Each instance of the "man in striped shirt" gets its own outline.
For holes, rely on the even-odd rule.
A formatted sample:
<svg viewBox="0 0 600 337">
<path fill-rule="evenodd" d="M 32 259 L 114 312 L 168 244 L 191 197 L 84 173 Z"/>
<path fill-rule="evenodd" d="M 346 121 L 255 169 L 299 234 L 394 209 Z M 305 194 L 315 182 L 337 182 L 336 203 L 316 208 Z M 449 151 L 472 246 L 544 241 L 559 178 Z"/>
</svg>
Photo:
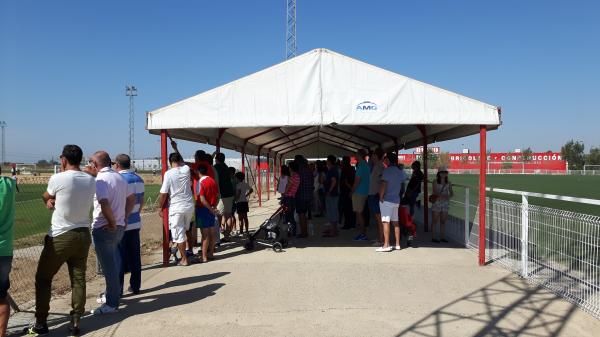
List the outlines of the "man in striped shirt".
<svg viewBox="0 0 600 337">
<path fill-rule="evenodd" d="M 126 209 L 126 226 L 124 235 L 119 245 L 119 250 L 121 257 L 120 284 L 121 294 L 123 293 L 124 279 L 125 272 L 130 271 L 130 286 L 129 291 L 135 294 L 139 294 L 141 285 L 141 267 L 140 246 L 141 212 L 144 202 L 144 182 L 142 178 L 135 173 L 131 166 L 131 161 L 129 156 L 125 154 L 119 154 L 115 159 L 116 170 L 121 174 L 128 184 L 128 198 L 134 198 L 135 202 L 126 203 L 131 206 Z"/>
</svg>

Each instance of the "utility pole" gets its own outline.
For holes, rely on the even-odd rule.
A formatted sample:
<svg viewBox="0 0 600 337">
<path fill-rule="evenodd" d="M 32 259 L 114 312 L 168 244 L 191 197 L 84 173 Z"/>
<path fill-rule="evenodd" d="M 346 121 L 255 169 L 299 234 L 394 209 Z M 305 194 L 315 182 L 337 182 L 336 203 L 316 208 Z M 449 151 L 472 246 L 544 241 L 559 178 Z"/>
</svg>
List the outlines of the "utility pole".
<svg viewBox="0 0 600 337">
<path fill-rule="evenodd" d="M 128 85 L 126 88 L 126 94 L 129 98 L 129 155 L 131 160 L 134 161 L 134 96 L 137 96 L 137 91 L 136 87 L 132 85 Z"/>
<path fill-rule="evenodd" d="M 296 29 L 296 0 L 287 0 L 287 9 L 286 32 L 286 59 L 291 59 L 297 55 Z"/>
<path fill-rule="evenodd" d="M 7 123 L 4 121 L 0 121 L 0 126 L 2 134 L 2 146 L 1 150 L 2 150 L 1 156 L 1 160 L 0 165 L 4 165 L 5 162 L 6 164 L 6 147 L 5 128 L 7 127 Z"/>
</svg>

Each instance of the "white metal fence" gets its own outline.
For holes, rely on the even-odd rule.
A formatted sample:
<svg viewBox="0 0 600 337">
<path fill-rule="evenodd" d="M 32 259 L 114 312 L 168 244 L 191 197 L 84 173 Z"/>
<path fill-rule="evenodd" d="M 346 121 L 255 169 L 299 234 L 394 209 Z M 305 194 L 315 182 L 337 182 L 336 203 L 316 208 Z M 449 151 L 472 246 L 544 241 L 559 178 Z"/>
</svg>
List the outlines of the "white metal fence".
<svg viewBox="0 0 600 337">
<path fill-rule="evenodd" d="M 543 194 L 501 189 L 487 189 L 494 192 L 521 196 L 521 202 L 510 201 L 497 198 L 487 198 L 486 235 L 486 260 L 502 266 L 518 274 L 529 281 L 547 288 L 575 304 L 595 317 L 600 319 L 600 217 L 591 215 L 529 204 L 529 198 L 533 197 L 596 205 L 600 206 L 600 200 Z M 452 201 L 446 229 L 447 238 L 471 249 L 478 250 L 479 240 L 478 207 L 476 193 L 471 187 L 455 186 L 455 197 Z"/>
</svg>

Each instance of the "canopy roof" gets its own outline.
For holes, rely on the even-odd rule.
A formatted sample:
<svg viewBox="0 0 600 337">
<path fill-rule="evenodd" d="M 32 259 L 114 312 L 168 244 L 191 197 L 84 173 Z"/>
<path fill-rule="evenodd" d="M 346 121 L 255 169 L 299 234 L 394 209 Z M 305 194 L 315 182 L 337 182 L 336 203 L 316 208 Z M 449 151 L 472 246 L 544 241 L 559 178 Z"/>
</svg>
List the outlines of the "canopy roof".
<svg viewBox="0 0 600 337">
<path fill-rule="evenodd" d="M 224 85 L 147 113 L 147 130 L 158 135 L 161 129 L 166 129 L 171 137 L 216 145 L 220 134 L 220 146 L 239 151 L 244 147 L 247 153 L 270 153 L 288 157 L 298 153 L 313 157 L 322 157 L 330 153 L 345 154 L 354 152 L 359 148 L 392 147 L 411 148 L 422 144 L 422 130 L 426 131 L 428 143 L 458 138 L 478 133 L 482 124 L 490 130 L 496 129 L 501 124 L 499 108 L 377 67 L 326 49 L 315 49 L 299 56 Z"/>
</svg>

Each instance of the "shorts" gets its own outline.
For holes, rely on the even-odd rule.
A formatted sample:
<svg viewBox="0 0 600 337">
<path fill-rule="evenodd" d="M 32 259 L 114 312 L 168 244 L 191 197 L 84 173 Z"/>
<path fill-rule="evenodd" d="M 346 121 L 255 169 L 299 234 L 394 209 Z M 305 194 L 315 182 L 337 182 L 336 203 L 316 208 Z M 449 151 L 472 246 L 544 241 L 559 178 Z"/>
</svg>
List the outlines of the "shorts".
<svg viewBox="0 0 600 337">
<path fill-rule="evenodd" d="M 363 212 L 365 204 L 367 200 L 367 196 L 366 195 L 352 194 L 352 207 L 354 212 Z"/>
<path fill-rule="evenodd" d="M 381 214 L 382 222 L 398 222 L 399 218 L 399 204 L 393 203 L 386 201 L 384 201 L 379 203 L 380 211 L 381 209 Z"/>
<path fill-rule="evenodd" d="M 197 228 L 201 228 L 201 229 L 213 227 L 216 225 L 215 217 L 216 216 L 207 209 L 209 208 L 204 207 L 200 207 L 195 209 L 196 225 Z"/>
<path fill-rule="evenodd" d="M 448 213 L 449 209 L 449 201 L 447 200 L 437 200 L 432 206 L 432 212 L 441 212 Z"/>
<path fill-rule="evenodd" d="M 377 194 L 372 194 L 374 195 L 369 195 L 367 201 L 370 213 L 373 214 L 379 214 L 381 213 L 379 205 L 379 195 Z"/>
<path fill-rule="evenodd" d="M 12 267 L 12 263 L 13 257 L 11 256 L 0 256 L 0 300 L 6 300 L 10 286 L 10 282 L 9 275 L 11 271 Z"/>
<path fill-rule="evenodd" d="M 186 240 L 186 236 L 185 232 L 189 230 L 191 220 L 193 213 L 179 213 L 169 214 L 169 226 L 171 233 L 173 243 L 184 243 Z"/>
<path fill-rule="evenodd" d="M 236 205 L 236 209 L 238 214 L 246 214 L 250 211 L 249 210 L 248 202 L 238 202 L 234 205 Z"/>
<path fill-rule="evenodd" d="M 218 203 L 217 208 L 219 212 L 220 213 L 224 215 L 231 215 L 231 213 L 233 205 L 233 197 L 228 197 L 226 198 L 221 198 Z"/>
<path fill-rule="evenodd" d="M 298 198 L 295 199 L 296 213 L 301 214 L 303 214 L 307 212 L 310 206 L 311 202 L 310 200 L 305 200 Z"/>
</svg>

